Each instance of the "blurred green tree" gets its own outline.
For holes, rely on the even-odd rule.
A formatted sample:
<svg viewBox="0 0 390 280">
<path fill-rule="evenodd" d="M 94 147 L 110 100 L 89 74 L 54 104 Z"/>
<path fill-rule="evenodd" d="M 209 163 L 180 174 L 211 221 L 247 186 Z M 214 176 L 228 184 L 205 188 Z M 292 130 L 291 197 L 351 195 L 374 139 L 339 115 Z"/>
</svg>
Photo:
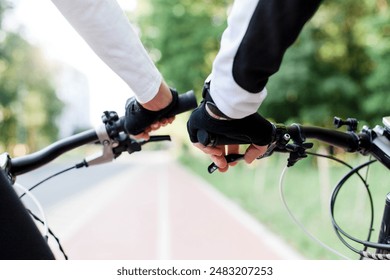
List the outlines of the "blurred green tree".
<svg viewBox="0 0 390 280">
<path fill-rule="evenodd" d="M 284 57 L 280 71 L 271 77 L 267 86 L 269 95 L 260 109 L 261 114 L 278 122 L 289 122 L 293 121 L 323 125 L 330 124 L 333 116 L 352 117 L 371 122 L 378 122 L 380 118 L 389 113 L 389 92 L 390 52 L 390 12 L 387 0 L 366 1 L 343 0 L 345 1 L 329 0 L 324 2 L 311 21 L 307 24 L 297 40 Z M 188 0 L 154 0 L 141 2 L 137 14 L 141 14 L 139 21 L 143 41 L 149 49 L 159 68 L 170 85 L 176 86 L 180 90 L 195 88 L 199 93 L 205 77 L 209 74 L 213 60 L 218 50 L 220 37 L 226 25 L 226 10 L 231 1 L 215 0 L 192 1 Z"/>
<path fill-rule="evenodd" d="M 334 115 L 342 117 L 352 117 L 371 122 L 379 122 L 381 117 L 389 114 L 389 97 L 388 90 L 390 85 L 388 77 L 389 69 L 389 35 L 385 33 L 389 26 L 389 10 L 387 5 L 382 6 L 380 12 L 376 4 L 369 1 L 357 1 L 349 0 L 341 1 L 330 0 L 325 1 L 313 18 L 307 25 L 295 44 L 288 50 L 283 61 L 280 71 L 271 78 L 268 85 L 269 95 L 261 109 L 261 113 L 280 122 L 293 121 L 304 122 L 325 125 L 332 121 Z M 377 42 L 381 42 L 380 46 L 372 41 L 371 37 L 376 38 Z"/>
<path fill-rule="evenodd" d="M 183 0 L 153 0 L 139 2 L 139 8 L 136 14 L 141 31 L 142 41 L 149 50 L 153 59 L 169 84 L 182 91 L 193 89 L 200 95 L 201 89 L 206 78 L 210 72 L 212 63 L 219 47 L 219 42 L 223 31 L 226 27 L 227 7 L 231 1 L 223 0 L 203 0 L 199 1 Z"/>
<path fill-rule="evenodd" d="M 367 1 L 371 12 L 361 23 L 360 27 L 364 36 L 362 41 L 372 61 L 373 66 L 373 70 L 369 76 L 365 79 L 365 84 L 368 89 L 370 94 L 366 98 L 363 103 L 363 108 L 369 119 L 374 119 L 386 115 L 390 115 L 390 30 L 390 11 L 389 2 L 386 0 L 379 0 L 375 1 Z"/>
<path fill-rule="evenodd" d="M 30 44 L 18 34 L 4 31 L 2 28 L 0 31 L 1 42 L 0 47 L 0 129 L 1 133 L 0 142 L 4 149 L 11 151 L 13 146 L 19 143 L 24 143 L 34 150 L 47 144 L 57 137 L 58 130 L 55 121 L 61 110 L 62 106 L 62 102 L 57 98 L 52 80 L 52 76 L 50 68 L 44 59 L 39 49 Z M 4 12 L 8 6 L 6 1 L 0 0 L 0 21 L 4 15 Z"/>
</svg>

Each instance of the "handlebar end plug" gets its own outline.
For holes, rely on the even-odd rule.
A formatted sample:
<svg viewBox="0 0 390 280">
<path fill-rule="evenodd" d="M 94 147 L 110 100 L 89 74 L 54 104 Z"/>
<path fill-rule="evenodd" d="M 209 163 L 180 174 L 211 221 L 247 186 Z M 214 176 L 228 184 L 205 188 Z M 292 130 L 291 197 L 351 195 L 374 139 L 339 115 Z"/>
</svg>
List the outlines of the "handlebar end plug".
<svg viewBox="0 0 390 280">
<path fill-rule="evenodd" d="M 206 131 L 204 130 L 198 130 L 197 133 L 197 138 L 199 142 L 200 143 L 205 146 L 213 146 L 215 145 L 215 141 L 213 136 Z"/>
</svg>

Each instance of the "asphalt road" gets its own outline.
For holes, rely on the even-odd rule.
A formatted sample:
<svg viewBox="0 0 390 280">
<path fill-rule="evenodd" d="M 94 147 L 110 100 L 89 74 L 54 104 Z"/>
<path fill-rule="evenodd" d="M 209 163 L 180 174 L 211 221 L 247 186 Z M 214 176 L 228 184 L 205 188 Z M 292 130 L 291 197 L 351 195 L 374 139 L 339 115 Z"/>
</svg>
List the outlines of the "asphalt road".
<svg viewBox="0 0 390 280">
<path fill-rule="evenodd" d="M 251 217 L 238 206 L 227 199 L 201 179 L 182 167 L 168 152 L 143 152 L 122 158 L 117 161 L 109 164 L 78 170 L 73 170 L 52 180 L 36 189 L 34 193 L 43 205 L 49 225 L 61 240 L 70 259 L 98 259 L 102 260 L 119 259 L 154 260 L 159 259 L 218 259 L 223 260 L 246 259 L 299 259 L 303 258 L 280 239 Z M 50 165 L 32 175 L 23 175 L 17 179 L 21 183 L 36 182 L 45 175 L 69 166 L 61 162 Z M 50 243 L 57 257 L 62 258 L 53 239 Z"/>
<path fill-rule="evenodd" d="M 108 180 L 120 173 L 130 169 L 137 163 L 133 162 L 130 162 L 123 164 L 114 161 L 111 163 L 86 168 L 74 169 L 64 173 L 51 179 L 34 189 L 33 193 L 39 200 L 43 207 L 50 207 L 66 199 L 90 188 L 92 188 L 104 180 Z M 31 172 L 18 176 L 17 182 L 27 188 L 31 187 L 42 180 L 60 171 L 70 167 L 79 162 L 77 161 L 67 161 L 59 160 Z"/>
</svg>

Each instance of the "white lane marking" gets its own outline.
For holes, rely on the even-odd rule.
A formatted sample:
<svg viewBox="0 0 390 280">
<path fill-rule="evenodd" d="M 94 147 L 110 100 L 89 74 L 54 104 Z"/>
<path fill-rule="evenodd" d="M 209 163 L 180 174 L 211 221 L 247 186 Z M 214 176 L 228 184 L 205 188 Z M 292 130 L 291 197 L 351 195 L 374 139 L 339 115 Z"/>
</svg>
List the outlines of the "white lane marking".
<svg viewBox="0 0 390 280">
<path fill-rule="evenodd" d="M 170 259 L 171 255 L 171 246 L 170 237 L 171 233 L 170 230 L 169 207 L 169 185 L 166 164 L 162 164 L 164 165 L 159 165 L 158 180 L 158 216 L 157 253 L 157 258 L 162 260 L 166 260 Z"/>
</svg>

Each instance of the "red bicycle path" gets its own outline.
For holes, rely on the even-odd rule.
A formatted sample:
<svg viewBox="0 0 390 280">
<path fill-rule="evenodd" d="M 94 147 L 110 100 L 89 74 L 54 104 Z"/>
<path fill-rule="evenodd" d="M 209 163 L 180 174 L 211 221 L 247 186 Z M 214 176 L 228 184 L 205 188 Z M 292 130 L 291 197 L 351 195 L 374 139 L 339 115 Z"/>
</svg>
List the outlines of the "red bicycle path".
<svg viewBox="0 0 390 280">
<path fill-rule="evenodd" d="M 128 164 L 129 168 L 118 175 L 108 178 L 92 189 L 87 190 L 47 210 L 47 217 L 49 225 L 58 235 L 69 258 L 75 260 L 261 260 L 304 259 L 281 239 L 256 220 L 234 203 L 225 197 L 206 182 L 182 166 L 167 152 L 143 152 L 139 154 L 134 154 L 129 158 L 121 159 L 112 164 Z M 63 258 L 52 240 L 51 245 L 58 259 Z"/>
</svg>

